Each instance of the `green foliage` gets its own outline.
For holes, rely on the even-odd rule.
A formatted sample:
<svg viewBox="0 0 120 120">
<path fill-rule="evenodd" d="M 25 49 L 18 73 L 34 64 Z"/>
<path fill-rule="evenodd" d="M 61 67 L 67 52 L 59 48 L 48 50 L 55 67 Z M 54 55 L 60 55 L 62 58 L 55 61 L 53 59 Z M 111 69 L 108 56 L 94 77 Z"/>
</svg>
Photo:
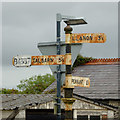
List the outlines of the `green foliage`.
<svg viewBox="0 0 120 120">
<path fill-rule="evenodd" d="M 77 58 L 74 63 L 73 66 L 73 68 L 77 66 L 83 65 L 93 59 L 92 57 L 83 57 L 83 56 L 79 54 L 77 57 Z"/>
<path fill-rule="evenodd" d="M 19 91 L 15 89 L 9 89 L 3 88 L 0 90 L 0 94 L 19 94 Z"/>
<path fill-rule="evenodd" d="M 22 94 L 39 94 L 51 84 L 55 81 L 55 79 L 53 75 L 48 74 L 46 75 L 41 76 L 39 75 L 40 76 L 35 76 L 25 80 L 19 82 L 21 83 L 18 85 L 17 84 L 17 88 L 21 91 Z"/>
<path fill-rule="evenodd" d="M 29 79 L 21 80 L 19 85 L 17 85 L 18 90 L 16 89 L 8 89 L 4 88 L 0 89 L 0 94 L 39 94 L 51 84 L 55 81 L 55 79 L 53 75 L 48 74 L 46 75 L 40 76 L 42 75 L 30 77 Z M 53 91 L 55 90 L 51 91 L 51 92 L 55 92 Z"/>
</svg>

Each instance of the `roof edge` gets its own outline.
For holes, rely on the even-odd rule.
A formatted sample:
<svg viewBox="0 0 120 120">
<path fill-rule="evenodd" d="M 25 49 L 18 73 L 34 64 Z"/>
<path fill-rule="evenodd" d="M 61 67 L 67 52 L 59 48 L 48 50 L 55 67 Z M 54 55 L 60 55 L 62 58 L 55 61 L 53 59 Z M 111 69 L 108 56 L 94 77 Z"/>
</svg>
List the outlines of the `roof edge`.
<svg viewBox="0 0 120 120">
<path fill-rule="evenodd" d="M 96 100 L 85 97 L 77 94 L 73 93 L 73 96 L 75 96 L 83 99 L 94 103 L 95 104 L 99 105 L 100 107 L 100 105 L 104 107 L 107 107 L 108 109 L 115 110 L 115 111 L 118 110 L 118 107 L 117 107 L 103 103 Z"/>
<path fill-rule="evenodd" d="M 120 58 L 98 58 L 100 59 L 95 59 L 91 60 L 87 63 L 84 65 L 100 65 L 103 64 L 101 65 L 112 64 L 120 64 Z"/>
</svg>

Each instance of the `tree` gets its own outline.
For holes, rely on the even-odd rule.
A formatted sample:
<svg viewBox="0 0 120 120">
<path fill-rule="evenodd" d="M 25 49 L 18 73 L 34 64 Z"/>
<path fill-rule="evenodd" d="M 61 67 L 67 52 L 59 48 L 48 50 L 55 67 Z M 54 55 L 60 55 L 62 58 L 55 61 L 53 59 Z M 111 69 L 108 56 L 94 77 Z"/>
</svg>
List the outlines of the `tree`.
<svg viewBox="0 0 120 120">
<path fill-rule="evenodd" d="M 83 65 L 93 59 L 92 57 L 83 57 L 83 56 L 79 54 L 76 59 L 73 65 L 73 68 L 77 66 Z"/>
<path fill-rule="evenodd" d="M 9 89 L 3 88 L 0 90 L 0 94 L 19 94 L 19 91 L 15 89 L 11 88 L 13 89 Z"/>
<path fill-rule="evenodd" d="M 55 81 L 55 79 L 53 75 L 47 74 L 42 76 L 41 75 L 37 76 L 34 76 L 30 78 L 25 80 L 21 80 L 19 85 L 17 85 L 17 87 L 21 92 L 23 94 L 39 94 L 51 84 Z"/>
</svg>

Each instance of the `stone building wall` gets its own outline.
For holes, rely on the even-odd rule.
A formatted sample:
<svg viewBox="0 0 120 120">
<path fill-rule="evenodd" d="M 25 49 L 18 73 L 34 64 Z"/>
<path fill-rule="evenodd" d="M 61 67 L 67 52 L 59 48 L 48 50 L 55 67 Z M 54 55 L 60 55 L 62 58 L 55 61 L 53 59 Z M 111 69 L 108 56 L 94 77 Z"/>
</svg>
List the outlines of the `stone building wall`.
<svg viewBox="0 0 120 120">
<path fill-rule="evenodd" d="M 102 119 L 102 116 L 106 115 L 108 118 L 112 118 L 116 117 L 114 118 L 118 117 L 118 112 L 114 112 L 113 110 L 108 110 L 107 108 L 99 106 L 100 105 L 96 105 L 93 103 L 88 102 L 81 100 L 76 100 L 73 105 L 73 114 L 74 118 L 77 118 L 78 115 L 88 115 L 88 118 L 90 118 L 90 115 L 99 115 Z M 55 102 L 53 101 L 51 101 L 46 103 L 35 105 L 37 104 L 35 104 L 31 106 L 26 106 L 26 109 L 54 109 L 54 106 Z M 26 116 L 25 110 L 20 110 L 17 116 L 16 115 L 16 119 L 18 118 L 22 118 L 22 120 L 24 120 Z M 8 117 L 12 112 L 13 111 L 2 111 L 3 117 Z M 62 101 L 61 103 L 61 109 L 64 109 L 65 107 L 64 103 Z"/>
<path fill-rule="evenodd" d="M 114 118 L 114 111 L 106 109 L 105 107 L 102 107 L 98 105 L 92 104 L 91 103 L 79 100 L 76 100 L 73 105 L 73 114 L 74 118 L 77 118 L 78 115 L 88 115 L 88 117 L 89 119 L 91 115 L 99 115 L 101 118 L 102 120 L 102 116 L 106 115 L 108 118 Z M 39 106 L 32 106 L 28 108 L 30 109 L 54 109 L 54 106 L 55 102 L 53 101 L 46 103 L 38 105 Z M 61 103 L 61 109 L 64 109 L 65 107 L 64 103 L 62 101 Z"/>
</svg>

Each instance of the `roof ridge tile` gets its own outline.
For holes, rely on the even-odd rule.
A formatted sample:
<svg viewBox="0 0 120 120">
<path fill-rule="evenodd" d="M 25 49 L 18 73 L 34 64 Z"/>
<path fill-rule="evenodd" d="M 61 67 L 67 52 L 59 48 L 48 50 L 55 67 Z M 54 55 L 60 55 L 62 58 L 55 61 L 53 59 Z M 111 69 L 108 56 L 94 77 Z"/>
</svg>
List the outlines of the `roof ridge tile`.
<svg viewBox="0 0 120 120">
<path fill-rule="evenodd" d="M 97 58 L 95 59 L 90 60 L 88 63 L 84 64 L 87 65 L 95 65 L 98 64 L 96 65 L 101 64 L 120 64 L 120 58 Z"/>
</svg>

